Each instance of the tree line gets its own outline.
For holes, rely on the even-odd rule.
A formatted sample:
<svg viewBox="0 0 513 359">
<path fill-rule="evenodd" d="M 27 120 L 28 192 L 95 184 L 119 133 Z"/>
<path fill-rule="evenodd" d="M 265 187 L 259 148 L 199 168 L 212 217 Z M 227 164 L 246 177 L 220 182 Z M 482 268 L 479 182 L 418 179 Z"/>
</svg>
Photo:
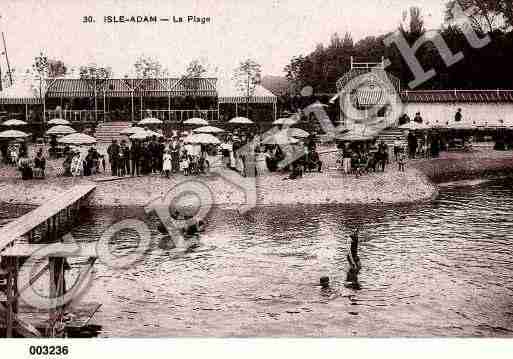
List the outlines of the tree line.
<svg viewBox="0 0 513 359">
<path fill-rule="evenodd" d="M 509 0 L 454 0 L 446 2 L 445 22 L 438 31 L 453 53 L 462 52 L 464 59 L 447 68 L 434 43 L 428 41 L 417 50 L 416 56 L 425 71 L 435 69 L 437 75 L 414 89 L 509 89 L 513 88 L 513 72 L 510 67 L 513 62 L 513 2 Z M 336 33 L 331 36 L 328 45 L 318 44 L 312 53 L 293 57 L 283 70 L 289 82 L 289 95 L 297 95 L 304 86 L 312 86 L 316 93 L 336 93 L 336 81 L 350 70 L 351 57 L 361 62 L 379 62 L 383 58 L 389 59 L 392 64 L 386 68 L 391 74 L 399 78 L 404 89 L 414 77 L 396 45 L 385 46 L 384 40 L 392 33 L 368 36 L 355 43 L 350 32 L 342 36 Z M 417 7 L 412 7 L 402 14 L 398 30 L 411 46 L 428 32 L 423 21 L 422 10 Z M 491 41 L 487 46 L 475 50 L 465 37 L 464 29 L 454 18 L 454 6 L 458 6 L 464 11 L 468 11 L 472 28 L 479 37 L 489 36 Z"/>
</svg>

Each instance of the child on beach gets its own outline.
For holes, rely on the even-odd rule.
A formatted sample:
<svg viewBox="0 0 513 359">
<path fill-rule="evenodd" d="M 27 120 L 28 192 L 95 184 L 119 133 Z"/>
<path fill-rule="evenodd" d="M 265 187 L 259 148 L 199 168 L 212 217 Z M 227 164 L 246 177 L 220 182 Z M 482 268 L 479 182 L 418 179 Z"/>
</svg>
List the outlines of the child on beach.
<svg viewBox="0 0 513 359">
<path fill-rule="evenodd" d="M 180 170 L 183 171 L 184 175 L 187 176 L 188 176 L 189 168 L 190 163 L 189 162 L 188 156 L 186 152 L 184 152 L 181 157 L 180 162 Z"/>
<path fill-rule="evenodd" d="M 405 154 L 404 152 L 400 152 L 398 155 L 398 167 L 400 172 L 405 172 L 405 163 L 406 159 Z"/>
<path fill-rule="evenodd" d="M 167 178 L 169 178 L 172 167 L 172 158 L 169 150 L 165 150 L 162 161 L 163 161 L 163 171 L 165 174 Z"/>
</svg>

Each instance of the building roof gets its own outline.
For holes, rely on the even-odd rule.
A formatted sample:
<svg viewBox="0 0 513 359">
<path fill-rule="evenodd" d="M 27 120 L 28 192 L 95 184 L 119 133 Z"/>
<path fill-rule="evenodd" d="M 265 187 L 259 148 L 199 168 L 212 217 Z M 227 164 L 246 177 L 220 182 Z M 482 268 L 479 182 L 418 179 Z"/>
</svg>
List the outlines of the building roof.
<svg viewBox="0 0 513 359">
<path fill-rule="evenodd" d="M 163 97 L 192 96 L 217 97 L 217 92 L 216 85 L 217 79 L 213 78 L 160 78 L 138 79 L 110 79 L 96 82 L 96 90 L 103 95 L 104 91 L 107 97 L 130 97 L 132 93 L 136 96 Z M 60 78 L 46 80 L 47 84 L 47 97 L 89 97 L 94 96 L 95 82 L 82 79 L 73 79 Z"/>
<path fill-rule="evenodd" d="M 3 91 L 0 91 L 0 104 L 40 104 L 41 102 L 39 96 L 36 96 L 36 94 L 32 88 L 28 83 L 21 81 L 8 88 L 4 88 Z"/>
<path fill-rule="evenodd" d="M 453 103 L 457 102 L 466 103 L 490 103 L 513 102 L 513 90 L 435 90 L 431 91 L 404 91 L 400 93 L 401 101 L 408 103 Z"/>
<path fill-rule="evenodd" d="M 238 87 L 234 81 L 226 79 L 220 81 L 218 88 L 219 103 L 246 103 L 248 99 L 243 89 Z M 249 99 L 249 103 L 277 103 L 277 96 L 270 91 L 264 87 L 260 85 L 256 85 L 253 95 Z"/>
</svg>

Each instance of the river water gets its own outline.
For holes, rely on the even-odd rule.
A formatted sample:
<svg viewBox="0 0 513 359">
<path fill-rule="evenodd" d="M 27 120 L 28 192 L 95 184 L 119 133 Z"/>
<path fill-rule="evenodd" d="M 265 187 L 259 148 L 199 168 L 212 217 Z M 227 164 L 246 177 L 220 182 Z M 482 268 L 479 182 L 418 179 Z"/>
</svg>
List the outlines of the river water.
<svg viewBox="0 0 513 359">
<path fill-rule="evenodd" d="M 83 215 L 83 223 L 72 232 L 78 241 L 96 241 L 109 225 L 128 218 L 144 218 L 153 233 L 153 240 L 143 260 L 127 269 L 116 271 L 101 263 L 96 264 L 96 279 L 84 300 L 101 302 L 104 306 L 94 319 L 103 326 L 102 337 L 131 336 L 316 336 L 459 336 L 513 337 L 513 179 L 505 179 L 486 183 L 442 188 L 438 199 L 430 204 L 375 207 L 329 205 L 261 208 L 243 216 L 231 209 L 215 209 L 211 215 L 199 249 L 182 255 L 169 247 L 156 228 L 158 218 L 146 216 L 140 209 L 88 210 Z M 348 227 L 362 225 L 360 252 L 362 269 L 359 275 L 360 290 L 345 288 Z M 112 245 L 118 252 L 129 251 L 137 245 L 137 237 L 131 231 L 121 231 L 113 238 Z M 322 290 L 318 285 L 320 276 L 330 276 L 332 290 Z"/>
</svg>

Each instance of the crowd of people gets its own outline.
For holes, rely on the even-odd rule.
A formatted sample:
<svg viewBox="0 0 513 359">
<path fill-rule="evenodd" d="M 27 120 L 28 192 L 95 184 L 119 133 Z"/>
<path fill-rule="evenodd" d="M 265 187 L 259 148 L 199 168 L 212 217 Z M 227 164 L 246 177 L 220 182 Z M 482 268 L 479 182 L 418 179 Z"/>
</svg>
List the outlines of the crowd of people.
<svg viewBox="0 0 513 359">
<path fill-rule="evenodd" d="M 40 148 L 32 160 L 29 156 L 28 148 L 26 142 L 22 141 L 23 142 L 7 144 L 3 142 L 0 146 L 0 151 L 2 155 L 2 162 L 7 165 L 14 166 L 20 171 L 23 180 L 34 179 L 45 179 L 46 161 L 42 148 Z"/>
<path fill-rule="evenodd" d="M 357 144 L 356 143 L 340 143 L 338 147 L 339 149 L 339 158 L 336 160 L 344 174 L 353 174 L 358 177 L 365 173 L 374 172 L 384 172 L 388 164 L 390 164 L 389 147 L 386 143 L 382 142 L 378 144 L 373 144 L 369 145 L 361 143 Z M 399 160 L 401 151 L 399 150 L 395 152 L 395 148 L 393 152 L 397 153 L 396 160 L 397 162 Z"/>
</svg>

